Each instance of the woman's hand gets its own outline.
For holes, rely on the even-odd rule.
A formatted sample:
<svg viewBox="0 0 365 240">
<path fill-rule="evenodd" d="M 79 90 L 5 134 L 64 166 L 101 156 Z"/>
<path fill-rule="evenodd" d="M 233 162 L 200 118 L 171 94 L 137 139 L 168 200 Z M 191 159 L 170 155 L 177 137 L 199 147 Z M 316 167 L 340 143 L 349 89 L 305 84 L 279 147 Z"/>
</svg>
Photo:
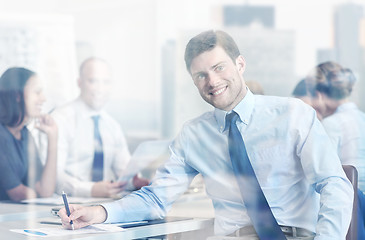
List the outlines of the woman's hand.
<svg viewBox="0 0 365 240">
<path fill-rule="evenodd" d="M 47 115 L 43 115 L 37 119 L 36 120 L 35 127 L 46 134 L 48 137 L 49 138 L 57 138 L 58 130 L 57 124 L 51 116 L 46 114 Z"/>
</svg>

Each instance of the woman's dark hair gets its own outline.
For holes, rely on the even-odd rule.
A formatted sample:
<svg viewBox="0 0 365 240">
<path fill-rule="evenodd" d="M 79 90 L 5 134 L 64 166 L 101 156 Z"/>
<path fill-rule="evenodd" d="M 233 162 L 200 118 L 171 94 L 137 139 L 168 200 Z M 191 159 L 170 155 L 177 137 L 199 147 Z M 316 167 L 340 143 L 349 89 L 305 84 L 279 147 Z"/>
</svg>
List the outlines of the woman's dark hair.
<svg viewBox="0 0 365 240">
<path fill-rule="evenodd" d="M 307 87 L 312 96 L 315 96 L 315 91 L 317 91 L 325 94 L 329 97 L 336 100 L 340 100 L 350 96 L 354 84 L 356 80 L 355 76 L 350 69 L 344 68 L 340 64 L 333 62 L 329 61 L 317 65 L 312 75 L 306 78 Z"/>
<path fill-rule="evenodd" d="M 199 55 L 204 52 L 209 51 L 218 46 L 222 47 L 235 64 L 236 59 L 240 54 L 239 50 L 235 42 L 231 36 L 226 33 L 222 31 L 216 31 L 210 30 L 201 33 L 190 40 L 187 45 L 185 51 L 185 57 L 186 68 L 190 74 L 190 69 L 193 59 Z"/>
<path fill-rule="evenodd" d="M 302 80 L 298 82 L 293 91 L 292 94 L 295 97 L 303 97 L 308 95 L 307 90 L 305 79 L 302 79 Z"/>
<path fill-rule="evenodd" d="M 24 120 L 25 114 L 24 89 L 27 82 L 35 73 L 27 69 L 19 67 L 14 67 L 8 69 L 4 72 L 0 78 L 0 123 L 1 123 L 7 126 L 14 127 L 18 126 Z"/>
<path fill-rule="evenodd" d="M 326 76 L 326 80 L 327 81 L 318 83 L 316 87 L 316 90 L 325 94 L 329 97 L 333 99 L 340 100 L 350 96 L 354 84 L 356 80 L 355 76 L 351 70 L 346 68 L 347 69 L 341 69 L 328 72 Z"/>
</svg>

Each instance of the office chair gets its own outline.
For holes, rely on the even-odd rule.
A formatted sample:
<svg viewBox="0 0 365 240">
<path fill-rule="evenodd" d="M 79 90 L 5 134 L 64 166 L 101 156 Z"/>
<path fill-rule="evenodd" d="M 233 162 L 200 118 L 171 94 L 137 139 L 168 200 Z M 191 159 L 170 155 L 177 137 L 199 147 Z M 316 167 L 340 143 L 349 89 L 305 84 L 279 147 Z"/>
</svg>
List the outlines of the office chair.
<svg viewBox="0 0 365 240">
<path fill-rule="evenodd" d="M 352 184 L 353 185 L 354 193 L 354 198 L 352 214 L 352 219 L 346 236 L 346 240 L 357 240 L 357 212 L 358 198 L 357 194 L 358 182 L 358 173 L 355 167 L 351 165 L 342 165 L 344 171 L 347 177 Z"/>
</svg>

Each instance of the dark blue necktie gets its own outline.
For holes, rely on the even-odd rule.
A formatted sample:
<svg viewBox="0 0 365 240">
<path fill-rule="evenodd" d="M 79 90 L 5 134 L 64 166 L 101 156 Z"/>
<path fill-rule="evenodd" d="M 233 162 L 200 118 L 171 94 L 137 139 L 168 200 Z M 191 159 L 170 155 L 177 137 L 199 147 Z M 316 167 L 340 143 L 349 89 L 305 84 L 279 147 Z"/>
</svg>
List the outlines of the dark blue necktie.
<svg viewBox="0 0 365 240">
<path fill-rule="evenodd" d="M 92 118 L 94 122 L 94 157 L 92 169 L 92 181 L 96 182 L 104 180 L 103 179 L 103 167 L 104 163 L 103 156 L 103 150 L 102 141 L 99 129 L 99 120 L 100 116 L 93 116 Z"/>
<path fill-rule="evenodd" d="M 255 174 L 247 154 L 244 142 L 240 133 L 237 127 L 236 122 L 239 117 L 235 111 L 226 116 L 226 128 L 229 127 L 229 152 L 232 164 L 233 170 L 237 180 L 243 200 L 252 223 L 260 240 L 277 240 L 286 239 L 271 211 L 267 201 L 263 193 Z"/>
</svg>

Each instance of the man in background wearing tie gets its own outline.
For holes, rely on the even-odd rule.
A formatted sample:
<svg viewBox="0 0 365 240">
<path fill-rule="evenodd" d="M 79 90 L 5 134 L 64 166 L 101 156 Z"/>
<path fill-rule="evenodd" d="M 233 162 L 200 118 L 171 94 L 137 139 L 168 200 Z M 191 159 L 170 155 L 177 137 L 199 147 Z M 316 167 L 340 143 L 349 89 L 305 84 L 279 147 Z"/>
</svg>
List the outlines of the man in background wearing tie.
<svg viewBox="0 0 365 240">
<path fill-rule="evenodd" d="M 246 63 L 233 39 L 227 33 L 220 31 L 207 31 L 196 36 L 189 41 L 185 51 L 185 61 L 187 69 L 204 100 L 215 107 L 214 111 L 208 112 L 186 123 L 170 147 L 171 155 L 169 159 L 157 172 L 152 184 L 115 202 L 89 207 L 72 205 L 70 218 L 62 208 L 59 213 L 64 227 L 71 228 L 69 223 L 72 219 L 76 229 L 93 223 L 137 221 L 164 217 L 174 201 L 187 189 L 192 179 L 199 173 L 203 175 L 207 194 L 212 200 L 215 210 L 215 234 L 224 237 L 212 237 L 215 239 L 344 239 L 350 223 L 353 200 L 353 189 L 342 169 L 341 163 L 313 109 L 298 99 L 255 95 L 246 87 L 243 77 Z"/>
<path fill-rule="evenodd" d="M 64 191 L 70 195 L 74 196 L 91 197 L 110 197 L 114 196 L 125 189 L 127 183 L 116 181 L 130 160 L 130 155 L 124 135 L 118 123 L 107 113 L 103 109 L 108 99 L 112 85 L 111 72 L 109 65 L 103 60 L 98 58 L 93 57 L 85 60 L 80 67 L 80 75 L 78 81 L 78 85 L 80 89 L 80 96 L 73 101 L 55 110 L 52 114 L 59 127 L 59 141 L 58 160 L 59 158 L 57 191 L 60 192 Z M 129 188 L 139 188 L 148 184 L 148 181 L 135 176 L 129 183 Z"/>
</svg>

